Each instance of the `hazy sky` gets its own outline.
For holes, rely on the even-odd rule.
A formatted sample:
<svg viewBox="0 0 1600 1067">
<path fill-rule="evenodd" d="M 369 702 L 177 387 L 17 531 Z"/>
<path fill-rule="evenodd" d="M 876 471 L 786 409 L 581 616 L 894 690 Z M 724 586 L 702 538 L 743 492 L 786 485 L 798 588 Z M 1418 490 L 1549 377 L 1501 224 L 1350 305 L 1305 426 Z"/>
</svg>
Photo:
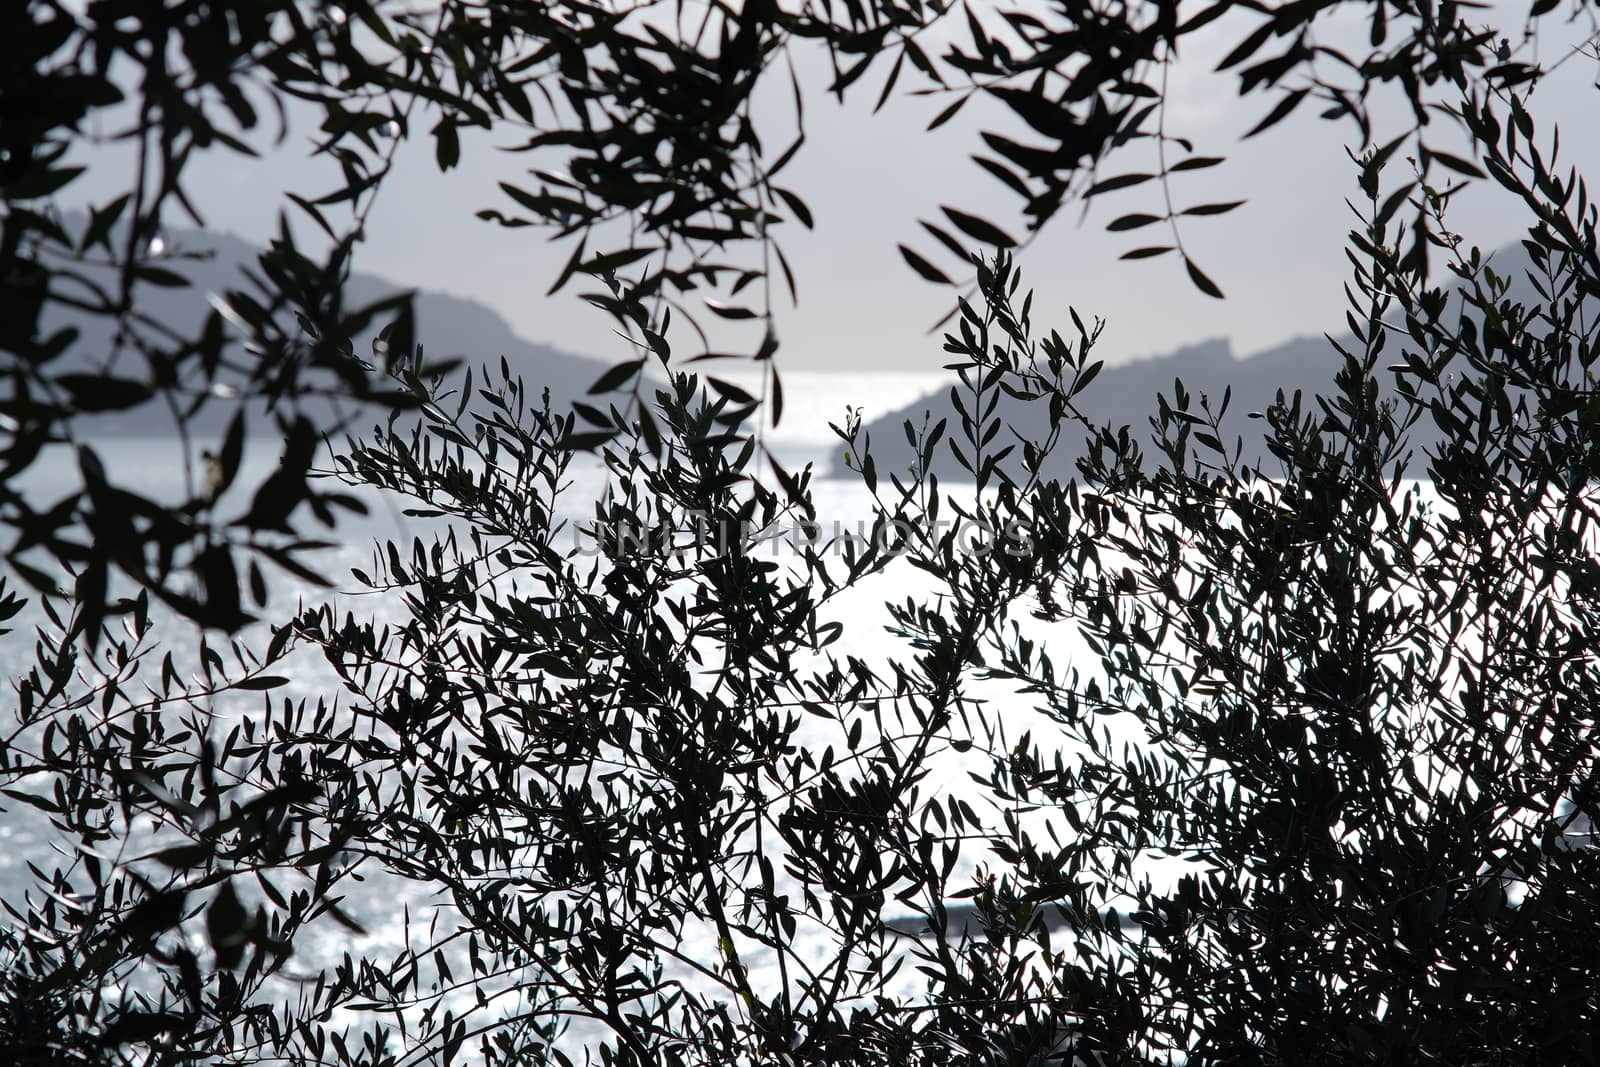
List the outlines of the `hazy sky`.
<svg viewBox="0 0 1600 1067">
<path fill-rule="evenodd" d="M 1120 263 L 1116 257 L 1158 231 L 1106 234 L 1105 221 L 1128 211 L 1160 212 L 1159 187 L 1150 185 L 1102 198 L 1081 222 L 1076 209 L 1062 213 L 1021 257 L 1027 285 L 1037 290 L 1035 322 L 1067 328 L 1066 305 L 1108 320 L 1100 355 L 1112 361 L 1163 352 L 1204 338 L 1228 335 L 1241 355 L 1299 335 L 1341 330 L 1347 269 L 1342 240 L 1354 219 L 1344 202 L 1356 188 L 1344 145 L 1354 125 L 1319 121 L 1311 104 L 1268 134 L 1241 144 L 1237 139 L 1273 102 L 1268 96 L 1238 100 L 1233 76 L 1208 73 L 1248 22 L 1223 19 L 1189 47 L 1172 76 L 1170 131 L 1192 137 L 1201 153 L 1229 155 L 1228 165 L 1186 176 L 1174 190 L 1185 203 L 1248 198 L 1247 206 L 1219 219 L 1194 219 L 1184 232 L 1189 249 L 1228 295 L 1220 302 L 1195 292 L 1175 257 Z M 842 107 L 819 90 L 826 82 L 820 57 L 800 57 L 810 87 L 806 109 L 807 146 L 786 173 L 787 183 L 808 200 L 818 220 L 814 233 L 791 224 L 782 242 L 799 279 L 800 305 L 782 307 L 778 322 L 784 365 L 796 368 L 933 369 L 942 363 L 939 340 L 926 330 L 950 308 L 950 291 L 921 282 L 896 253 L 897 241 L 931 252 L 916 223 L 949 203 L 986 215 L 1014 233 L 1022 232 L 1018 200 L 967 158 L 981 146 L 975 130 L 1000 117 L 972 106 L 940 132 L 923 131 L 943 104 L 935 98 L 898 95 L 875 117 L 869 112 L 887 68 L 869 75 Z M 371 217 L 357 267 L 403 283 L 475 298 L 501 311 L 524 337 L 603 358 L 620 353 L 606 316 L 577 300 L 571 288 L 549 299 L 544 294 L 568 254 L 532 228 L 509 230 L 473 218 L 479 207 L 510 208 L 496 183 L 519 178 L 528 166 L 552 164 L 497 150 L 517 135 L 464 131 L 462 164 L 441 176 L 433 162 L 428 120 L 416 125 Z M 260 242 L 273 230 L 285 188 L 316 192 L 331 185 L 330 165 L 303 159 L 315 124 L 301 123 L 285 146 L 256 161 L 216 152 L 194 166 L 191 188 L 210 225 Z M 1562 122 L 1566 158 L 1593 173 L 1600 149 L 1591 135 L 1596 62 L 1580 56 L 1562 67 L 1535 97 L 1535 117 Z M 1521 236 L 1523 224 L 1502 195 L 1485 188 L 1458 197 L 1450 219 L 1472 241 L 1490 248 Z M 91 175 L 74 186 L 77 196 L 105 200 L 126 177 L 126 154 L 102 149 L 89 157 Z M 1151 169 L 1153 150 L 1133 145 L 1105 173 Z M 746 333 L 720 336 L 716 343 L 753 348 L 758 338 Z M 786 132 L 787 106 L 776 96 L 772 115 Z M 680 353 L 698 347 L 687 331 L 673 336 Z M 786 144 L 782 133 L 771 133 L 768 147 Z M 1352 21 L 1347 28 L 1358 38 L 1365 24 Z"/>
</svg>

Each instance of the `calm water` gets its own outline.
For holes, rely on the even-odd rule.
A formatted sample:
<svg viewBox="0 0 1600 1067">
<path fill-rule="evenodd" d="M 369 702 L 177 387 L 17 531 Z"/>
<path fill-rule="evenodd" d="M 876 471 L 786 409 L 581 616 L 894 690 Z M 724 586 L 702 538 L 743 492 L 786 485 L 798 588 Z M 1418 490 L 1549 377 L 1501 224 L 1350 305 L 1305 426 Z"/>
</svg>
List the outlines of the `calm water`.
<svg viewBox="0 0 1600 1067">
<path fill-rule="evenodd" d="M 943 375 L 840 375 L 792 373 L 785 375 L 786 413 L 779 428 L 767 431 L 767 442 L 792 469 L 812 460 L 825 467 L 841 448 L 826 424 L 843 420 L 843 401 L 862 396 L 867 419 L 897 409 L 943 384 Z M 405 913 L 420 928 L 437 902 L 423 888 L 378 878 L 347 886 L 349 908 L 369 931 L 364 939 L 332 926 L 298 945 L 293 969 L 303 974 L 332 964 L 348 949 L 386 956 L 403 946 Z M 351 568 L 371 569 L 374 546 L 391 539 L 404 546 L 419 534 L 426 540 L 433 527 L 400 514 L 404 504 L 367 492 L 368 516 L 345 517 L 332 535 L 317 530 L 309 513 L 298 516 L 309 536 L 325 537 L 337 546 L 318 553 L 314 566 L 337 583 L 349 585 Z M 833 650 L 877 662 L 904 651 L 883 630 L 883 602 L 927 590 L 926 577 L 904 565 L 849 592 L 834 607 L 835 616 L 849 622 L 843 642 Z M 123 439 L 94 442 L 114 480 L 125 480 L 156 500 L 182 500 L 186 495 L 183 455 L 176 440 Z M 29 887 L 28 861 L 48 870 L 66 860 L 39 812 L 9 804 L 0 814 L 0 897 L 14 899 Z M 815 481 L 813 491 L 820 520 L 853 529 L 871 515 L 871 501 L 859 483 L 852 479 Z M 290 685 L 273 693 L 274 700 L 332 698 L 341 692 L 336 678 L 321 659 L 306 652 L 293 666 Z M 218 512 L 225 515 L 244 510 L 250 493 L 277 460 L 276 442 L 252 440 L 247 448 L 245 467 Z M 33 666 L 33 628 L 42 618 L 33 606 L 12 622 L 13 633 L 0 637 L 0 670 L 8 680 Z M 64 451 L 37 464 L 21 483 L 41 502 L 77 477 L 75 459 Z M 279 571 L 272 576 L 268 618 L 278 617 L 302 599 L 309 604 L 329 598 L 329 593 Z M 584 515 L 603 485 L 603 472 L 593 461 L 574 464 L 572 487 L 561 509 L 572 517 Z M 158 637 L 182 664 L 194 659 L 198 633 L 158 614 Z M 336 596 L 342 607 L 379 622 L 397 619 L 396 606 L 373 597 Z M 220 700 L 215 708 L 220 724 L 261 712 L 260 696 L 240 693 Z M 955 761 L 941 773 L 940 781 L 964 782 L 968 768 Z M 265 644 L 264 626 L 242 634 L 245 645 Z M 817 734 L 802 740 L 838 744 L 839 738 Z M 216 447 L 216 442 L 195 442 L 194 449 Z M 706 942 L 704 955 L 714 956 L 714 941 Z"/>
<path fill-rule="evenodd" d="M 826 423 L 841 420 L 843 402 L 854 394 L 871 400 L 867 418 L 899 408 L 943 384 L 942 375 L 849 375 L 785 374 L 786 416 L 767 441 L 792 470 L 808 460 L 825 466 L 841 449 Z M 333 925 L 298 943 L 293 968 L 304 975 L 328 966 L 347 950 L 384 958 L 403 947 L 405 914 L 421 930 L 440 901 L 421 887 L 380 876 L 347 886 L 347 905 L 369 932 L 360 939 Z M 848 592 L 831 606 L 832 616 L 846 623 L 844 638 L 832 651 L 875 663 L 907 655 L 900 641 L 884 631 L 883 603 L 930 592 L 928 577 L 902 564 Z M 331 548 L 321 552 L 315 565 L 337 582 L 348 583 L 351 567 L 370 568 L 375 545 L 391 539 L 405 546 L 415 536 L 429 537 L 432 527 L 400 514 L 404 505 L 367 492 L 368 516 L 342 521 Z M 183 498 L 182 454 L 170 440 L 101 441 L 100 449 L 114 477 L 128 478 L 158 500 Z M 59 863 L 48 827 L 32 808 L 0 810 L 0 897 L 13 900 L 29 883 L 25 865 L 29 860 L 48 870 Z M 813 489 L 819 520 L 852 529 L 871 515 L 871 500 L 855 478 L 815 481 Z M 990 700 L 989 708 L 1014 738 L 1030 728 L 1041 742 L 1051 725 L 1030 710 L 1030 704 L 996 685 L 969 690 Z M 274 692 L 274 700 L 331 698 L 341 692 L 336 678 L 322 661 L 308 652 L 293 666 L 291 686 Z M 1078 666 L 1088 678 L 1098 674 L 1098 664 L 1074 629 L 1023 620 L 1029 635 L 1049 642 L 1056 663 Z M 8 679 L 31 666 L 33 609 L 13 621 L 14 633 L 0 638 L 0 669 Z M 584 516 L 603 485 L 603 470 L 589 460 L 574 465 L 571 489 L 561 510 L 571 517 Z M 948 751 L 939 757 L 929 781 L 956 793 L 969 788 L 974 757 Z M 75 476 L 69 455 L 58 455 L 30 470 L 26 484 L 44 499 L 61 480 Z M 286 610 L 302 598 L 312 604 L 330 595 L 297 579 L 281 575 L 273 579 L 272 604 Z M 250 446 L 239 486 L 257 485 L 277 457 L 273 442 L 257 441 Z M 373 597 L 334 597 L 359 617 L 391 622 L 399 616 L 395 604 Z M 193 659 L 197 634 L 169 621 L 160 638 L 183 659 Z M 218 703 L 217 715 L 222 722 L 260 712 L 260 697 L 243 694 Z M 840 743 L 816 720 L 806 717 L 800 742 L 818 747 Z M 758 987 L 776 981 L 776 975 L 753 947 L 743 953 Z M 709 960 L 717 955 L 714 938 L 685 931 L 686 949 Z M 1112 734 L 1133 741 L 1140 733 L 1132 722 L 1110 722 Z M 966 856 L 957 878 L 971 872 L 983 857 L 975 853 Z M 248 488 L 224 505 L 241 510 L 248 502 Z M 894 992 L 913 994 L 917 982 L 914 969 L 906 967 L 908 988 Z M 264 644 L 264 629 L 243 635 L 246 644 Z M 1163 868 L 1152 864 L 1148 871 L 1160 882 Z M 586 1034 L 575 1029 L 570 1040 L 581 1044 Z"/>
</svg>

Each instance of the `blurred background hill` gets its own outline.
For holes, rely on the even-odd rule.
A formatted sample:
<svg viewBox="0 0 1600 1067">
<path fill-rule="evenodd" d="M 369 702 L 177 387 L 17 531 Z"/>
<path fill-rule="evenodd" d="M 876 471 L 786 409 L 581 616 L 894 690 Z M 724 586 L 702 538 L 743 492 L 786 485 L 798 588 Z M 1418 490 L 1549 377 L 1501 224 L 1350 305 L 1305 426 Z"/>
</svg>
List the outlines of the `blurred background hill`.
<svg viewBox="0 0 1600 1067">
<path fill-rule="evenodd" d="M 584 393 L 609 364 L 519 337 L 500 313 L 479 301 L 415 289 L 416 340 L 424 346 L 428 362 L 461 359 L 468 365 L 495 364 L 504 356 L 513 373 L 526 379 L 531 396 L 548 387 L 558 407 Z M 209 296 L 231 289 L 252 291 L 242 270 L 255 267 L 262 247 L 226 233 L 171 229 L 161 236 L 167 251 L 162 266 L 188 278 L 191 284 L 182 288 L 143 284 L 138 290 L 139 311 L 189 337 L 197 336 L 211 307 Z M 81 331 L 79 339 L 62 358 L 63 362 L 97 366 L 110 350 L 116 323 L 106 318 L 78 313 L 51 302 L 40 325 L 46 335 L 68 325 Z M 128 411 L 93 416 L 85 421 L 97 435 L 158 436 L 172 433 L 171 417 L 162 405 L 146 404 Z M 360 307 L 406 291 L 405 287 L 372 273 L 353 272 L 345 288 L 344 307 Z M 193 428 L 200 433 L 219 432 L 231 417 L 233 405 L 214 403 L 206 406 Z M 370 358 L 375 329 L 356 339 L 354 350 L 357 357 Z M 114 278 L 109 268 L 90 268 L 84 274 L 101 285 L 110 286 Z M 65 218 L 67 230 L 80 232 L 87 217 L 76 213 Z M 120 373 L 136 373 L 128 363 Z M 189 253 L 206 254 L 206 258 L 190 258 Z"/>
</svg>

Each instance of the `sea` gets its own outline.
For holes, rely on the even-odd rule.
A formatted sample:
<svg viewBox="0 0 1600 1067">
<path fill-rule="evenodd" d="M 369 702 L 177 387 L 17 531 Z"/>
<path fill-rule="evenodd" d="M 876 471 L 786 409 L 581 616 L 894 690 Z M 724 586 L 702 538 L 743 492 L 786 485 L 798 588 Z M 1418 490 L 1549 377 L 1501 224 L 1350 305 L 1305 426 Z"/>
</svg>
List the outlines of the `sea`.
<svg viewBox="0 0 1600 1067">
<path fill-rule="evenodd" d="M 812 463 L 818 472 L 839 468 L 844 448 L 828 423 L 843 424 L 850 406 L 867 422 L 948 387 L 953 377 L 943 372 L 838 373 L 791 371 L 783 373 L 784 413 L 779 424 L 763 431 L 765 443 L 791 472 Z M 414 537 L 436 534 L 439 523 L 406 517 L 401 502 L 365 490 L 366 516 L 341 518 L 336 530 L 318 532 L 310 515 L 297 516 L 310 535 L 334 542 L 307 560 L 336 583 L 331 591 L 278 572 L 273 578 L 267 614 L 326 601 L 380 623 L 400 619 L 398 606 L 369 595 L 353 595 L 352 569 L 372 570 L 374 555 L 392 540 L 405 552 Z M 327 922 L 296 946 L 291 971 L 307 978 L 333 965 L 346 953 L 388 959 L 443 903 L 425 888 L 377 875 L 352 884 L 344 905 L 365 931 L 360 934 Z M 851 590 L 830 608 L 846 628 L 836 651 L 876 664 L 909 655 L 901 639 L 888 632 L 885 602 L 933 592 L 928 577 L 900 563 Z M 30 867 L 46 871 L 76 862 L 70 845 L 60 840 L 39 812 L 0 795 L 0 899 L 13 903 L 40 891 Z M 187 488 L 183 444 L 172 438 L 109 438 L 90 441 L 111 476 L 162 502 L 184 499 Z M 870 521 L 873 500 L 861 482 L 849 474 L 812 482 L 819 522 L 853 530 Z M 33 666 L 37 626 L 45 620 L 33 603 L 0 636 L 0 667 L 10 687 Z M 17 482 L 26 496 L 44 503 L 77 483 L 77 460 L 66 448 L 45 455 Z M 336 676 L 319 658 L 297 659 L 289 686 L 273 692 L 273 700 L 333 698 L 341 692 Z M 243 487 L 258 485 L 277 461 L 278 441 L 254 437 L 247 443 L 244 468 L 218 513 L 249 503 Z M 562 512 L 576 518 L 584 515 L 607 483 L 603 466 L 587 458 L 574 464 Z M 155 613 L 164 650 L 172 650 L 180 669 L 197 661 L 199 632 Z M 950 750 L 940 755 L 934 778 L 942 789 L 960 792 L 974 770 L 973 759 Z M 217 702 L 217 724 L 224 730 L 235 719 L 262 713 L 259 695 L 237 693 Z M 1089 658 L 1088 650 L 1074 632 L 1054 634 L 1056 659 Z M 756 946 L 746 954 L 756 984 L 775 980 Z M 1024 703 L 998 690 L 994 695 L 996 714 L 1024 715 Z M 266 628 L 258 624 L 238 636 L 244 645 L 265 643 Z M 576 1051 L 594 1035 L 578 1024 L 565 1039 Z M 759 378 L 736 372 L 719 375 L 758 393 Z M 986 857 L 969 853 L 958 870 L 958 878 L 973 874 Z M 701 958 L 715 958 L 715 940 L 690 932 L 707 943 L 689 949 Z M 0 728 L 10 733 L 15 701 L 0 706 Z M 801 743 L 837 744 L 838 737 L 802 734 Z M 193 456 L 216 442 L 194 441 L 187 446 Z M 2 781 L 7 788 L 27 788 L 28 782 Z"/>
</svg>

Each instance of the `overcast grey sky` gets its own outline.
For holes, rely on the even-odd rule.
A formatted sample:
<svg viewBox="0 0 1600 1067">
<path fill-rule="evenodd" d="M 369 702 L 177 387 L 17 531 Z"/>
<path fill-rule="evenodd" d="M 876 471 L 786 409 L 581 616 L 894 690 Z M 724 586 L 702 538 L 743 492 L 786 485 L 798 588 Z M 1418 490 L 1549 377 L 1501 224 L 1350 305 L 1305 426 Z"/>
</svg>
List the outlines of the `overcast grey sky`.
<svg viewBox="0 0 1600 1067">
<path fill-rule="evenodd" d="M 1122 263 L 1116 258 L 1148 233 L 1107 235 L 1104 223 L 1127 210 L 1159 211 L 1159 188 L 1151 185 L 1103 198 L 1080 224 L 1078 211 L 1063 212 L 1021 257 L 1027 285 L 1037 290 L 1035 321 L 1066 327 L 1066 305 L 1108 321 L 1100 356 L 1115 362 L 1215 336 L 1230 336 L 1239 355 L 1300 335 L 1342 330 L 1345 234 L 1354 220 L 1344 203 L 1356 187 L 1343 144 L 1355 127 L 1318 120 L 1311 105 L 1263 137 L 1241 144 L 1237 138 L 1270 107 L 1271 97 L 1236 98 L 1234 76 L 1208 73 L 1247 23 L 1223 19 L 1189 47 L 1173 74 L 1170 131 L 1192 137 L 1201 153 L 1229 155 L 1228 165 L 1185 176 L 1175 191 L 1188 203 L 1247 197 L 1247 206 L 1220 219 L 1196 219 L 1184 232 L 1189 249 L 1228 295 L 1222 302 L 1193 289 L 1176 257 Z M 923 130 L 942 102 L 899 94 L 875 117 L 869 112 L 885 70 L 872 73 L 842 107 L 819 90 L 826 80 L 820 56 L 800 57 L 808 83 L 807 145 L 786 175 L 788 184 L 809 201 L 818 221 L 814 233 L 792 226 L 782 241 L 799 278 L 800 305 L 781 308 L 778 320 L 783 365 L 795 368 L 934 369 L 942 362 L 939 340 L 926 330 L 950 308 L 951 293 L 914 277 L 895 250 L 898 241 L 929 251 L 916 222 L 950 203 L 985 214 L 1017 234 L 1019 201 L 967 158 L 980 146 L 975 130 L 999 117 L 970 106 L 955 122 L 931 135 Z M 517 135 L 463 131 L 462 163 L 444 175 L 433 164 L 429 121 L 418 122 L 372 214 L 357 266 L 400 283 L 475 298 L 499 310 L 524 337 L 603 358 L 619 354 L 605 315 L 577 301 L 572 290 L 543 295 L 568 254 L 533 229 L 506 230 L 473 217 L 479 207 L 509 208 L 496 183 L 519 178 L 531 160 L 496 149 Z M 211 225 L 260 242 L 273 230 L 285 188 L 316 191 L 331 184 L 328 163 L 303 159 L 315 126 L 303 122 L 285 146 L 256 161 L 216 152 L 195 166 L 192 191 Z M 1567 159 L 1594 174 L 1600 148 L 1592 134 L 1596 62 L 1579 56 L 1537 91 L 1535 113 L 1541 122 L 1561 121 Z M 1458 199 L 1450 218 L 1470 240 L 1490 248 L 1521 236 L 1523 223 L 1500 193 L 1476 188 Z M 79 196 L 104 201 L 126 178 L 126 159 L 106 149 L 90 157 L 91 175 L 73 187 Z M 1150 169 L 1144 146 L 1132 146 L 1106 173 Z M 730 333 L 717 342 L 752 349 L 759 337 Z M 680 353 L 697 348 L 686 331 L 673 337 Z M 1351 37 L 1365 33 L 1360 12 L 1351 12 Z M 772 113 L 781 126 L 789 120 L 780 102 Z"/>
</svg>

